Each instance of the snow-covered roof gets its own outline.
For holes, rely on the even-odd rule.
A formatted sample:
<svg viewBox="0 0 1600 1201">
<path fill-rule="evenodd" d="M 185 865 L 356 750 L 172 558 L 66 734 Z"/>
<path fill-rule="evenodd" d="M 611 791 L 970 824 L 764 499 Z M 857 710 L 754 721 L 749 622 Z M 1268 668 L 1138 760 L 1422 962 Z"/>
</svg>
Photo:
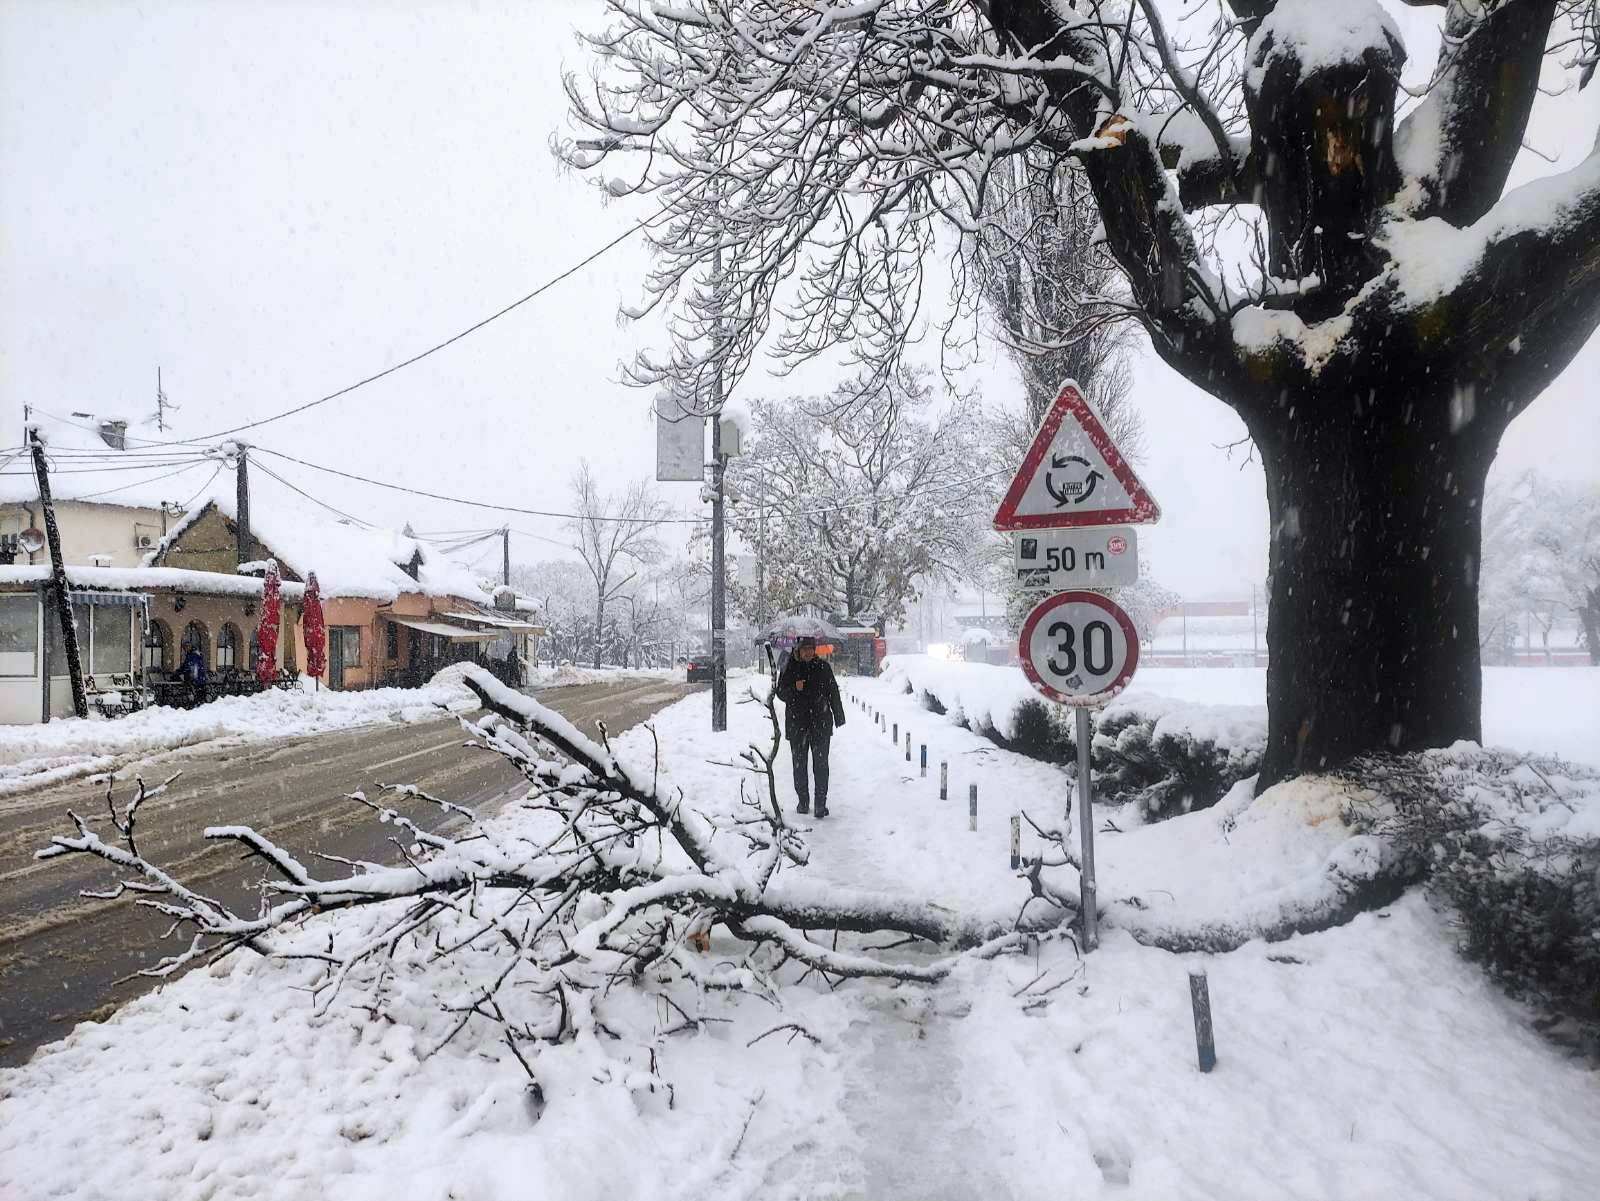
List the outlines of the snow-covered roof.
<svg viewBox="0 0 1600 1201">
<path fill-rule="evenodd" d="M 229 596 L 260 600 L 265 582 L 259 578 L 165 567 L 116 568 L 67 565 L 65 569 L 69 588 L 127 592 L 141 592 L 164 589 L 180 590 L 198 595 Z M 0 566 L 0 588 L 10 585 L 33 585 L 49 580 L 52 571 L 48 565 Z M 303 598 L 303 585 L 285 582 L 280 585 L 280 596 L 291 604 L 299 604 Z"/>
<path fill-rule="evenodd" d="M 145 423 L 109 413 L 42 414 L 35 410 L 29 423 L 38 427 L 46 444 L 52 494 L 54 499 L 158 509 L 164 501 L 178 502 L 192 494 L 214 468 L 194 447 L 168 447 L 151 442 L 157 436 L 170 440 L 174 434 L 159 435 Z M 39 496 L 29 453 L 25 450 L 13 457 L 0 457 L 0 503 L 34 502 Z"/>
<path fill-rule="evenodd" d="M 391 602 L 403 593 L 462 598 L 488 605 L 492 600 L 472 570 L 448 558 L 431 544 L 395 530 L 331 518 L 309 507 L 274 495 L 269 502 L 253 502 L 250 512 L 251 531 L 263 551 L 276 557 L 282 567 L 304 580 L 314 571 L 323 597 L 355 597 Z M 154 562 L 212 507 L 230 520 L 236 520 L 237 506 L 231 482 L 226 488 L 217 487 L 196 502 L 184 519 L 172 527 L 146 561 Z M 405 569 L 416 559 L 418 567 L 416 580 Z"/>
</svg>

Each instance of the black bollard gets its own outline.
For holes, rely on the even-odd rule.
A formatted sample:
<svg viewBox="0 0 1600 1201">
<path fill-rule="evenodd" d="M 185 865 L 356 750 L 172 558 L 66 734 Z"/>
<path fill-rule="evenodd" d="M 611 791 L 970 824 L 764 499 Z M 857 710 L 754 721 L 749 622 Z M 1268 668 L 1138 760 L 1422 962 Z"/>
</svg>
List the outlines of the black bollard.
<svg viewBox="0 0 1600 1201">
<path fill-rule="evenodd" d="M 1213 1038 L 1213 1026 L 1209 1000 L 1207 976 L 1203 968 L 1191 968 L 1189 975 L 1190 989 L 1199 1071 L 1208 1074 L 1216 1064 L 1216 1057 Z"/>
<path fill-rule="evenodd" d="M 977 827 L 978 799 L 978 785 L 974 783 L 969 786 L 969 830 L 976 831 Z"/>
<path fill-rule="evenodd" d="M 1013 871 L 1019 869 L 1021 864 L 1020 847 L 1021 819 L 1019 814 L 1012 814 L 1011 821 L 1010 866 Z"/>
<path fill-rule="evenodd" d="M 948 765 L 947 761 L 941 761 L 940 782 L 940 788 L 939 795 L 941 800 L 948 799 Z"/>
<path fill-rule="evenodd" d="M 926 744 L 920 744 L 920 776 L 926 779 L 928 766 L 928 757 Z"/>
</svg>

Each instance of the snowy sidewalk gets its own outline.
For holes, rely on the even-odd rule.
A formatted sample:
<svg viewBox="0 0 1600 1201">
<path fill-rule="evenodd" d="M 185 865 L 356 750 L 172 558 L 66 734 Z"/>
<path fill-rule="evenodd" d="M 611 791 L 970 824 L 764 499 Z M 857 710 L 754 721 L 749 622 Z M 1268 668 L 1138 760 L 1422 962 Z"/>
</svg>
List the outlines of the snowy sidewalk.
<svg viewBox="0 0 1600 1201">
<path fill-rule="evenodd" d="M 1208 1076 L 1196 1071 L 1185 958 L 1142 945 L 1108 923 L 1101 948 L 1080 960 L 1066 939 L 1042 940 L 1039 953 L 964 963 L 939 987 L 795 979 L 793 966 L 773 998 L 709 992 L 694 1030 L 662 1011 L 651 1056 L 676 1089 L 672 1106 L 547 1059 L 544 1116 L 530 1117 L 521 1073 L 490 1024 L 475 1024 L 443 1053 L 426 1058 L 443 1020 L 415 979 L 375 1022 L 359 989 L 319 1020 L 305 991 L 313 966 L 238 956 L 135 1002 L 103 1024 L 86 1023 L 22 1069 L 0 1072 L 0 1195 L 86 1201 L 136 1196 L 374 1201 L 606 1201 L 621 1196 L 663 1201 L 1345 1201 L 1403 1197 L 1410 1201 L 1587 1201 L 1600 1174 L 1600 1081 L 1533 1031 L 1528 1015 L 1454 951 L 1448 921 L 1416 893 L 1335 930 L 1208 958 L 1219 1064 Z M 959 912 L 1013 915 L 1027 892 L 1008 867 L 1010 811 L 1058 813 L 1065 773 L 996 748 L 878 681 L 846 679 L 845 688 L 902 724 L 897 746 L 854 704 L 833 746 L 830 818 L 808 826 L 809 878 L 926 896 Z M 1276 789 L 1226 828 L 1211 811 L 1129 830 L 1102 843 L 1101 895 L 1137 885 L 1189 899 L 1174 907 L 1222 917 L 1275 875 L 1291 882 L 1340 832 L 1306 797 Z M 770 735 L 759 706 L 732 704 L 727 734 L 709 732 L 709 695 L 698 692 L 657 715 L 662 780 L 699 808 L 732 812 L 750 775 L 718 764 Z M 616 739 L 617 750 L 650 764 L 656 740 L 639 728 Z M 383 915 L 359 911 L 317 919 L 367 929 Z M 968 831 L 966 788 L 980 783 L 979 830 Z M 787 746 L 778 760 L 780 795 L 793 813 Z M 713 961 L 745 952 L 714 933 Z M 939 760 L 950 761 L 950 799 L 938 799 Z M 632 1010 L 642 997 L 622 988 L 607 1003 Z M 930 743 L 930 775 L 919 776 L 915 748 Z M 819 1039 L 769 1037 L 797 1024 Z M 913 762 L 904 760 L 905 725 L 913 731 Z"/>
<path fill-rule="evenodd" d="M 996 887 L 1016 887 L 1008 868 L 1010 811 L 998 788 L 983 790 L 984 766 L 997 752 L 964 730 L 935 727 L 936 716 L 925 711 L 930 764 L 927 777 L 920 775 L 919 732 L 913 729 L 912 762 L 905 762 L 904 741 L 910 722 L 900 723 L 899 742 L 891 746 L 895 720 L 880 731 L 866 712 L 847 700 L 847 724 L 832 741 L 829 818 L 810 823 L 813 871 L 843 886 L 915 892 L 958 911 L 985 903 Z M 934 991 L 870 986 L 862 989 L 861 1012 L 846 1030 L 839 1052 L 844 1066 L 844 1118 L 855 1132 L 859 1187 L 841 1195 L 855 1201 L 932 1201 L 1015 1196 L 986 1153 L 986 1115 L 961 1086 L 962 1034 L 955 1028 L 971 1005 L 957 998 L 952 1009 Z M 979 831 L 969 831 L 967 784 L 980 783 Z M 793 793 L 786 747 L 779 794 L 792 807 Z M 950 763 L 949 798 L 939 800 L 940 760 Z M 976 844 L 999 871 L 973 870 Z"/>
<path fill-rule="evenodd" d="M 1600 1166 L 1600 1080 L 1538 1037 L 1525 1012 L 1454 951 L 1447 921 L 1416 894 L 1335 931 L 1194 961 L 1140 945 L 1113 928 L 1085 962 L 1057 944 L 1039 962 L 1011 956 L 933 991 L 855 985 L 861 1015 L 842 1040 L 846 1117 L 857 1135 L 858 1196 L 893 1201 L 1085 1197 L 1242 1198 L 1505 1197 L 1577 1201 Z M 958 910 L 989 911 L 1027 894 L 1009 867 L 1009 815 L 1019 806 L 1044 821 L 1064 798 L 1065 772 L 1002 750 L 879 681 L 846 679 L 848 721 L 833 742 L 830 817 L 811 829 L 812 872 L 840 884 L 917 892 Z M 1205 812 L 1100 840 L 1102 897 L 1164 886 L 1189 900 L 1171 906 L 1213 921 L 1294 884 L 1341 839 L 1325 799 L 1292 789 L 1232 826 Z M 1211 980 L 1221 1066 L 1208 1077 L 1196 1072 L 1186 987 L 1189 963 L 1205 961 Z M 1056 986 L 1049 1005 L 1028 1009 L 1030 980 L 1043 971 L 1037 991 Z M 978 782 L 978 831 L 968 831 L 966 786 Z M 938 799 L 939 760 L 950 761 L 950 799 Z M 918 748 L 929 742 L 929 777 L 921 778 Z M 780 795 L 792 800 L 785 757 Z"/>
</svg>

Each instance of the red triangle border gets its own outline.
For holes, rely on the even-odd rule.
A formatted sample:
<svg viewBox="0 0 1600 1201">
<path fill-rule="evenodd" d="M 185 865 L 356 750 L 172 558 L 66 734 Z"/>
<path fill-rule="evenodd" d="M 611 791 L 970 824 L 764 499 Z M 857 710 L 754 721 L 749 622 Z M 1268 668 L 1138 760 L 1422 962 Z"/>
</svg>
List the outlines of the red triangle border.
<svg viewBox="0 0 1600 1201">
<path fill-rule="evenodd" d="M 1039 429 L 993 520 L 995 530 L 1008 531 L 1049 528 L 1077 528 L 1124 524 L 1148 524 L 1160 520 L 1160 508 L 1127 463 L 1074 382 L 1069 380 L 1065 383 Z M 1116 478 L 1132 499 L 1132 507 L 1115 510 L 1096 510 L 1079 514 L 1051 514 L 1019 516 L 1016 511 L 1028 486 L 1040 467 L 1063 422 L 1069 414 L 1077 421 Z"/>
</svg>

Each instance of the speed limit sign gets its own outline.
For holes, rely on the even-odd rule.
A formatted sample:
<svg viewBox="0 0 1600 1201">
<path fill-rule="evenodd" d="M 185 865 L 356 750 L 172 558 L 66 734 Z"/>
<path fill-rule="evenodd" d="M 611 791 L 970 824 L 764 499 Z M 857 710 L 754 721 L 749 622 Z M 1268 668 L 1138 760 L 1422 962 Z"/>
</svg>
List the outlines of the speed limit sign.
<svg viewBox="0 0 1600 1201">
<path fill-rule="evenodd" d="M 1022 626 L 1019 653 L 1024 672 L 1037 691 L 1059 703 L 1076 706 L 1094 706 L 1110 700 L 1125 688 L 1138 665 L 1139 639 L 1131 619 L 1117 604 L 1097 593 L 1071 590 L 1051 596 L 1033 609 Z"/>
</svg>

